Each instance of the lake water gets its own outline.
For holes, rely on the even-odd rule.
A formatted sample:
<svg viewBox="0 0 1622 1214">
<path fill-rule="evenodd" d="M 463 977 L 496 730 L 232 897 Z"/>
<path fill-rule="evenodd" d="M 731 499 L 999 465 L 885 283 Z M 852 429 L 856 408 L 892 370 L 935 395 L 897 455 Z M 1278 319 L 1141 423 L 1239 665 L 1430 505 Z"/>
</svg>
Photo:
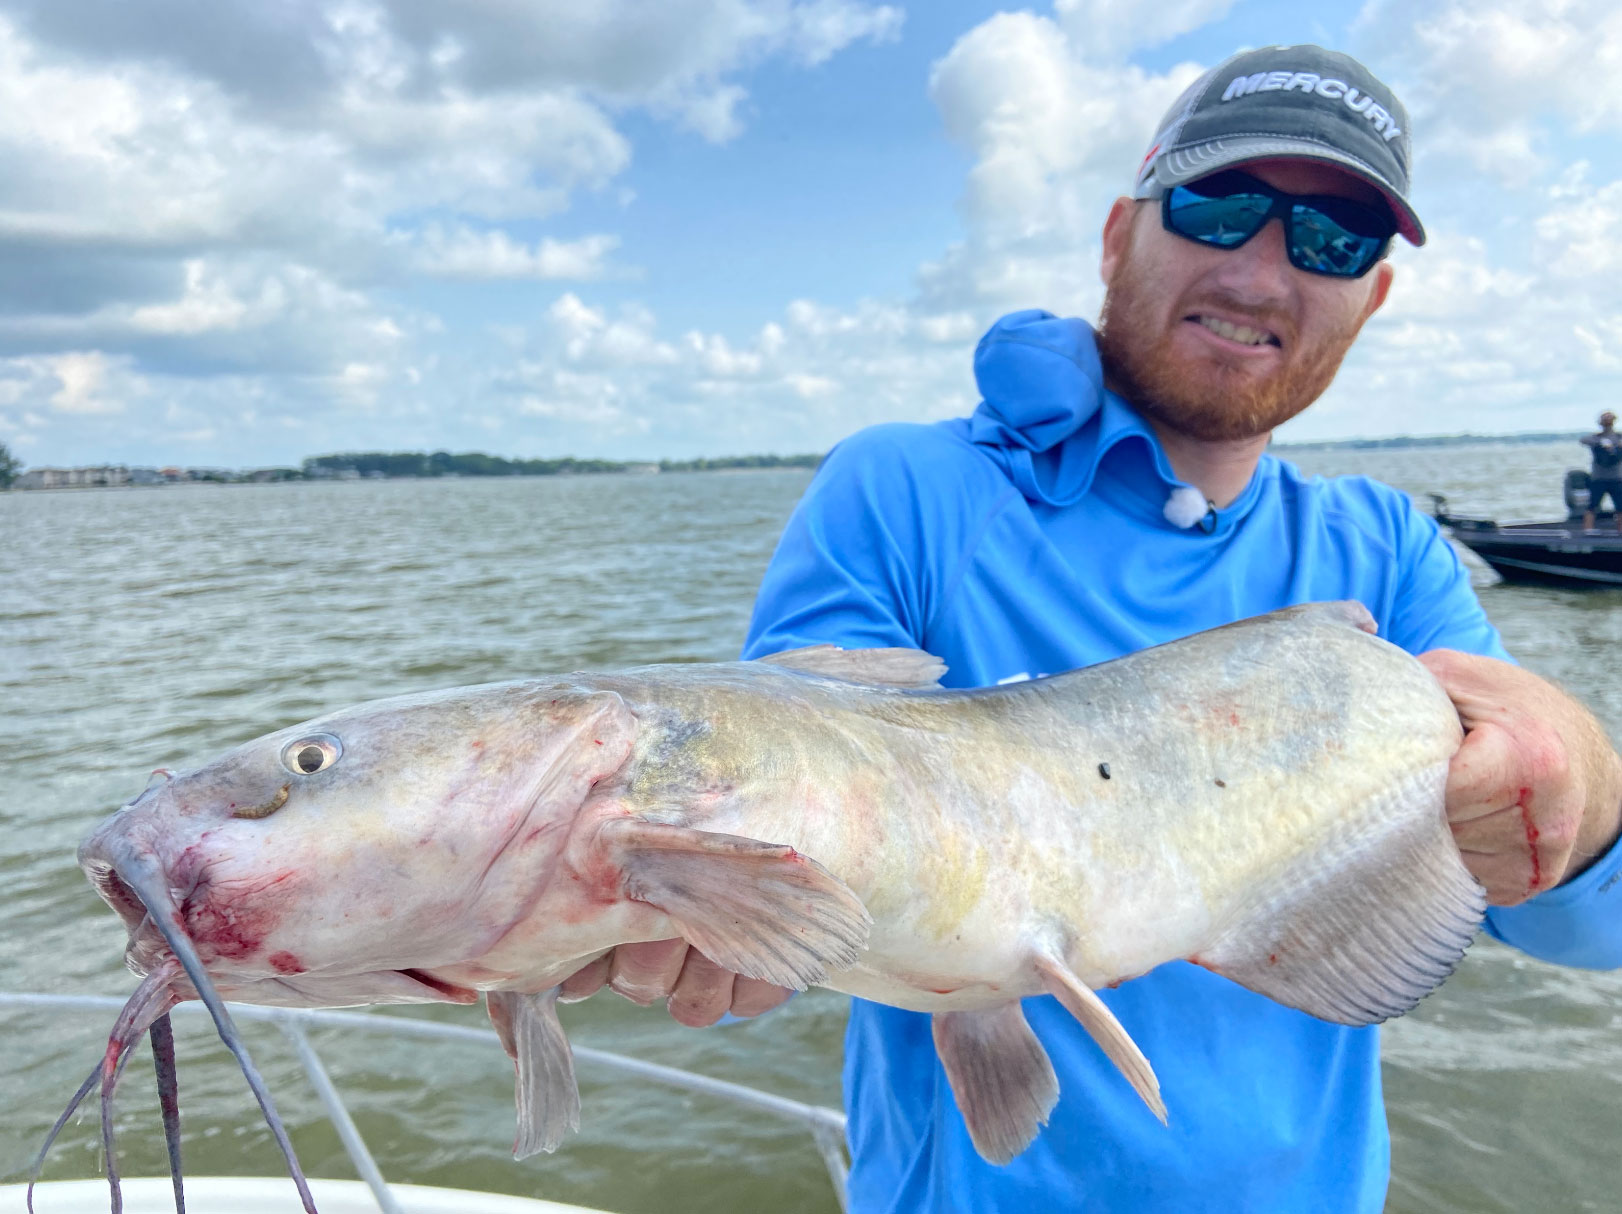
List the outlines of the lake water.
<svg viewBox="0 0 1622 1214">
<path fill-rule="evenodd" d="M 411 690 L 633 663 L 729 659 L 738 651 L 758 576 L 809 473 L 785 471 L 723 474 L 193 487 L 0 495 L 0 989 L 125 994 L 134 982 L 120 964 L 123 930 L 73 865 L 74 847 L 89 827 L 140 789 L 150 768 L 191 766 L 243 740 L 334 706 Z M 1394 1137 L 1393 1212 L 1618 1209 L 1617 1125 L 1622 1114 L 1622 976 L 1553 969 L 1483 939 L 1444 988 L 1386 1031 L 1386 1080 Z M 362 1131 L 390 1179 L 542 1196 L 620 1211 L 827 1212 L 836 1205 L 809 1136 L 714 1100 L 616 1081 L 582 1065 L 583 1129 L 554 1156 L 512 1162 L 512 1070 L 498 1048 L 436 1047 L 323 1031 L 314 1036 Z M 836 1105 L 843 998 L 816 991 L 756 1023 L 698 1032 L 607 995 L 563 1011 L 573 1040 Z M 1457 511 L 1501 517 L 1558 517 L 1561 471 L 1580 456 L 1573 444 L 1297 452 L 1310 472 L 1372 474 L 1414 494 L 1442 490 Z M 1622 737 L 1622 683 L 1608 663 L 1622 648 L 1622 593 L 1509 588 L 1473 561 L 1486 608 L 1521 661 L 1581 696 Z M 15 1179 L 102 1046 L 112 1017 L 8 1015 L 0 1032 L 0 1180 Z M 233 1063 L 202 1021 L 177 1023 L 187 1166 L 196 1173 L 280 1174 L 281 1163 Z M 244 1029 L 310 1175 L 350 1176 L 350 1167 L 288 1045 L 268 1025 Z M 119 1123 L 126 1175 L 163 1173 L 162 1136 L 146 1063 L 138 1059 L 121 1091 Z M 92 1116 L 66 1131 L 46 1170 L 51 1178 L 99 1174 L 98 1130 Z M 481 1010 L 445 1007 L 394 1012 L 480 1026 Z"/>
</svg>

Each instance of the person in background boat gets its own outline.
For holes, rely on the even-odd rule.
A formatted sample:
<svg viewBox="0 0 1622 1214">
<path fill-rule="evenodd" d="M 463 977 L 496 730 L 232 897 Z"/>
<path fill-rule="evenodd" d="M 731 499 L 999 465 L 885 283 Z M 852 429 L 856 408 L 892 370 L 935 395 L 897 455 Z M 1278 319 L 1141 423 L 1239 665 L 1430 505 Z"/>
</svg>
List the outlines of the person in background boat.
<svg viewBox="0 0 1622 1214">
<path fill-rule="evenodd" d="M 1419 655 L 1454 699 L 1468 734 L 1448 773 L 1446 810 L 1466 863 L 1490 894 L 1489 932 L 1545 960 L 1592 967 L 1622 967 L 1622 763 L 1592 715 L 1560 690 L 1511 664 L 1451 547 L 1401 493 L 1365 478 L 1311 479 L 1265 450 L 1273 429 L 1317 399 L 1392 286 L 1389 239 L 1425 240 L 1408 196 L 1410 147 L 1405 109 L 1359 62 L 1314 46 L 1245 51 L 1205 74 L 1171 108 L 1145 156 L 1131 196 L 1116 200 L 1103 226 L 1101 269 L 1106 291 L 1100 327 L 1031 310 L 998 320 L 974 353 L 982 401 L 972 417 L 932 425 L 890 424 L 863 430 L 830 452 L 787 526 L 758 595 L 745 656 L 816 644 L 920 647 L 947 660 L 949 686 L 989 686 L 1084 666 L 1297 602 L 1357 598 L 1373 612 L 1383 637 Z M 974 1211 L 1379 1212 L 1390 1173 L 1377 1029 L 1334 1026 L 1275 1004 L 1197 965 L 1175 961 L 1099 994 L 1156 1066 L 1170 1115 L 1162 1127 L 1074 1020 L 1049 997 L 1024 1000 L 1025 1015 L 1052 1058 L 1062 1093 L 1042 1134 L 1005 1168 L 976 1155 L 937 1059 L 928 1016 L 853 1000 L 844 1069 L 852 1164 L 849 1208 L 857 1214 Z M 678 940 L 621 947 L 565 984 L 568 997 L 610 985 L 641 1002 L 664 998 L 676 1019 L 695 1025 L 776 1005 L 787 993 L 726 974 Z"/>
<path fill-rule="evenodd" d="M 1590 449 L 1592 462 L 1589 480 L 1589 502 L 1583 521 L 1584 530 L 1593 530 L 1602 499 L 1609 498 L 1613 512 L 1616 530 L 1622 535 L 1622 435 L 1613 430 L 1617 415 L 1607 410 L 1598 419 L 1599 431 L 1583 438 L 1581 442 Z"/>
</svg>

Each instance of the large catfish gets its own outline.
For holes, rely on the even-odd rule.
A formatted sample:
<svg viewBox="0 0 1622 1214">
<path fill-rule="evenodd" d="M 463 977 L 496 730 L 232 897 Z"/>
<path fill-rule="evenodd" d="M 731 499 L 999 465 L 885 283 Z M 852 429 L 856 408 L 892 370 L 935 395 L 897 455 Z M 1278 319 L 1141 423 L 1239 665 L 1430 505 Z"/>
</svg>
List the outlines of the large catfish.
<svg viewBox="0 0 1622 1214">
<path fill-rule="evenodd" d="M 105 1100 L 121 1052 L 177 1000 L 202 995 L 237 1050 L 220 998 L 309 1006 L 486 999 L 518 1074 L 519 1154 L 554 1148 L 579 1115 L 570 1051 L 554 1010 L 559 981 L 617 944 L 681 936 L 727 969 L 796 989 L 816 984 L 933 1016 L 935 1043 L 974 1142 L 986 1159 L 1005 1163 L 1032 1141 L 1059 1095 L 1053 1069 L 1018 1000 L 1050 993 L 1074 1015 L 1158 1116 L 1165 1112 L 1150 1064 L 1093 991 L 1186 958 L 1287 1005 L 1339 1024 L 1363 1025 L 1405 1012 L 1453 970 L 1484 914 L 1484 893 L 1463 866 L 1443 817 L 1444 774 L 1462 736 L 1454 706 L 1422 665 L 1376 636 L 1367 611 L 1353 603 L 1291 608 L 1069 674 L 980 691 L 939 689 L 940 662 L 916 651 L 808 648 L 749 663 L 661 666 L 464 688 L 370 703 L 272 733 L 200 769 L 156 783 L 86 840 L 79 861 L 131 930 L 128 964 L 147 977 L 127 1008 L 102 1071 Z"/>
</svg>

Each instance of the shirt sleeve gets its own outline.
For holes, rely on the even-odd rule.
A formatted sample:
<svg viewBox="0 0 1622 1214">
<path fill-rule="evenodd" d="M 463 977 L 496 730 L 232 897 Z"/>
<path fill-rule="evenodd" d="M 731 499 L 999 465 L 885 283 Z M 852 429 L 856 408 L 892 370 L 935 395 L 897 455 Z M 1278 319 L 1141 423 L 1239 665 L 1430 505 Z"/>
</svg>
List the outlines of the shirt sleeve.
<svg viewBox="0 0 1622 1214">
<path fill-rule="evenodd" d="M 919 647 L 935 601 L 936 581 L 924 553 L 922 514 L 931 499 L 915 486 L 916 447 L 931 440 L 926 427 L 882 426 L 861 432 L 838 446 L 827 457 L 786 526 L 759 590 L 742 656 L 748 659 L 807 645 L 829 643 L 848 648 Z M 930 533 L 930 550 L 950 547 L 937 520 Z"/>
<path fill-rule="evenodd" d="M 1621 841 L 1582 874 L 1515 907 L 1489 907 L 1485 926 L 1490 935 L 1535 957 L 1559 964 L 1598 969 L 1622 968 L 1622 845 Z M 1513 661 L 1471 587 L 1467 570 L 1432 520 L 1410 509 L 1402 544 L 1398 544 L 1404 570 L 1392 617 L 1390 640 L 1415 654 L 1442 647 Z"/>
</svg>

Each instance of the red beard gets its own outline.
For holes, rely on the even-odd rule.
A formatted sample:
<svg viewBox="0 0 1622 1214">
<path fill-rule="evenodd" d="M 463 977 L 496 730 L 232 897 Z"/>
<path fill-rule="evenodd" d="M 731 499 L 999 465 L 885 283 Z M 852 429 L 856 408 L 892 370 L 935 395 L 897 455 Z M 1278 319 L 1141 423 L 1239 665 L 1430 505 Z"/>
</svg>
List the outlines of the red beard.
<svg viewBox="0 0 1622 1214">
<path fill-rule="evenodd" d="M 1301 341 L 1293 318 L 1280 312 L 1212 294 L 1202 300 L 1226 316 L 1238 315 L 1280 336 L 1287 357 L 1283 366 L 1264 378 L 1238 362 L 1226 363 L 1218 356 L 1202 359 L 1196 367 L 1172 354 L 1171 332 L 1158 332 L 1157 307 L 1129 253 L 1108 284 L 1098 332 L 1098 349 L 1110 386 L 1145 415 L 1180 433 L 1205 441 L 1235 441 L 1268 433 L 1309 406 L 1329 386 L 1361 325 L 1361 318 L 1311 344 Z M 1181 308 L 1173 325 L 1187 323 L 1180 318 L 1200 310 L 1197 303 Z"/>
</svg>

